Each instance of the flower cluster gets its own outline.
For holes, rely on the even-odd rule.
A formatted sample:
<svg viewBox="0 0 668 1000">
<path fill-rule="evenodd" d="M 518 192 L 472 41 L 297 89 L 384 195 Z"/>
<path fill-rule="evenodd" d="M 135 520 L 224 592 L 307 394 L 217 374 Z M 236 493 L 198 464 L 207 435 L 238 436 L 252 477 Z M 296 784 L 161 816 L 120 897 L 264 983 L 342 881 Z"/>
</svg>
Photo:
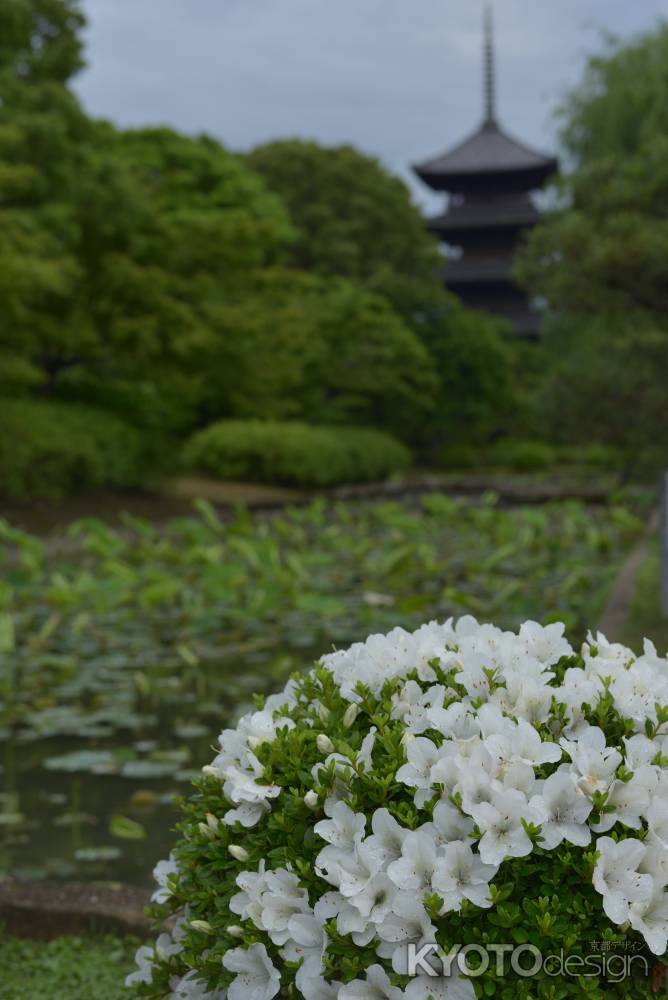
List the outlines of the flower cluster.
<svg viewBox="0 0 668 1000">
<path fill-rule="evenodd" d="M 143 996 L 216 1000 L 266 1000 L 287 995 L 313 1000 L 466 1000 L 477 997 L 650 997 L 651 980 L 574 982 L 560 994 L 546 973 L 524 981 L 497 966 L 480 974 L 451 960 L 457 948 L 528 942 L 540 950 L 583 949 L 592 940 L 634 946 L 656 964 L 668 950 L 668 664 L 647 641 L 642 657 L 598 634 L 574 652 L 561 625 L 527 622 L 514 634 L 468 618 L 426 625 L 411 634 L 400 628 L 324 657 L 308 675 L 295 679 L 220 737 L 220 751 L 197 782 L 197 791 L 185 808 L 180 841 L 170 859 L 157 867 L 156 914 L 166 925 L 155 945 L 140 948 L 137 971 L 128 978 Z M 449 959 L 433 974 L 409 969 L 408 954 L 432 943 Z"/>
</svg>

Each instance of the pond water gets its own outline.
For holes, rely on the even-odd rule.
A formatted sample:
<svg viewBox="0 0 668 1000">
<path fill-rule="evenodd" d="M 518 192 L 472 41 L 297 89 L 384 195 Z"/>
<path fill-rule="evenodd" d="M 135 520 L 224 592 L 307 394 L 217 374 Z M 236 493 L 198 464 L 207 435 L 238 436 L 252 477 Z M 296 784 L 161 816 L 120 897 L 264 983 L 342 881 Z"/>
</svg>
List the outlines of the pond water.
<svg viewBox="0 0 668 1000">
<path fill-rule="evenodd" d="M 55 736 L 38 739 L 18 726 L 14 731 L 5 730 L 0 765 L 0 869 L 20 876 L 42 878 L 113 879 L 139 885 L 150 884 L 150 873 L 157 859 L 167 856 L 173 844 L 179 797 L 188 793 L 192 779 L 212 757 L 218 733 L 251 706 L 250 693 L 277 688 L 279 673 L 285 673 L 286 657 L 276 663 L 254 664 L 261 672 L 248 669 L 246 684 L 243 672 L 232 683 L 210 684 L 210 692 L 220 685 L 219 700 L 199 702 L 197 692 L 183 693 L 170 709 L 133 718 L 129 729 L 118 728 L 112 737 Z"/>
<path fill-rule="evenodd" d="M 200 503 L 198 517 L 180 518 L 163 527 L 128 516 L 119 529 L 88 519 L 46 543 L 0 520 L 0 873 L 149 883 L 153 864 L 169 853 L 178 816 L 175 799 L 187 792 L 193 775 L 212 758 L 218 733 L 251 705 L 252 693 L 276 690 L 294 670 L 307 668 L 321 653 L 399 624 L 412 629 L 427 620 L 468 613 L 511 629 L 527 618 L 565 621 L 576 642 L 595 621 L 619 561 L 642 529 L 642 522 L 623 506 L 592 510 L 572 502 L 502 510 L 491 495 L 476 505 L 433 494 L 410 506 L 394 503 L 331 505 L 317 503 L 267 519 L 242 512 L 224 524 L 207 505 Z"/>
</svg>

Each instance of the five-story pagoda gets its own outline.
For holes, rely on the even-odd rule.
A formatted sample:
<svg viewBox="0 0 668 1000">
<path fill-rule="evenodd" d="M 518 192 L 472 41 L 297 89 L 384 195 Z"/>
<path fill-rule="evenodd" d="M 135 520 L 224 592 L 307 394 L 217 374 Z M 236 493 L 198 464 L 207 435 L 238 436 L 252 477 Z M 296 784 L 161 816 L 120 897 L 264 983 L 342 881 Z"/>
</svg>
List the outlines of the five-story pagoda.
<svg viewBox="0 0 668 1000">
<path fill-rule="evenodd" d="M 428 227 L 447 245 L 449 258 L 443 269 L 443 282 L 470 307 L 487 310 L 509 321 L 518 335 L 533 338 L 539 335 L 541 316 L 512 278 L 513 259 L 521 234 L 538 222 L 539 214 L 530 195 L 559 169 L 556 158 L 537 151 L 509 136 L 497 123 L 495 99 L 494 56 L 491 13 L 488 7 L 485 12 L 484 119 L 480 127 L 458 146 L 414 168 L 419 177 L 433 190 L 450 194 L 447 210 L 438 217 L 428 220 Z"/>
</svg>

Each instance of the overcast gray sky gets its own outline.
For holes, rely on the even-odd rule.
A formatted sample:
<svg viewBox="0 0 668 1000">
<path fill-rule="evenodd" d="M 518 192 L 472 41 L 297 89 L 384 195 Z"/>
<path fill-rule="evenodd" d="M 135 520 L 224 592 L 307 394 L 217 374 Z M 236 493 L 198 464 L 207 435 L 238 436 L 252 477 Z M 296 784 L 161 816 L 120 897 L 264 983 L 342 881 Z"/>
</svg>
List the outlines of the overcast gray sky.
<svg viewBox="0 0 668 1000">
<path fill-rule="evenodd" d="M 83 0 L 89 23 L 87 38 L 89 67 L 75 84 L 89 112 L 127 126 L 166 123 L 191 133 L 207 131 L 234 149 L 245 149 L 277 137 L 294 136 L 313 138 L 327 144 L 349 142 L 381 158 L 387 166 L 407 177 L 407 166 L 452 144 L 477 125 L 481 112 L 481 42 L 482 0 Z M 579 77 L 585 53 L 598 45 L 601 28 L 625 37 L 652 26 L 668 7 L 662 0 L 494 0 L 500 121 L 519 138 L 547 149 L 556 146 L 551 112 L 562 91 Z"/>
</svg>

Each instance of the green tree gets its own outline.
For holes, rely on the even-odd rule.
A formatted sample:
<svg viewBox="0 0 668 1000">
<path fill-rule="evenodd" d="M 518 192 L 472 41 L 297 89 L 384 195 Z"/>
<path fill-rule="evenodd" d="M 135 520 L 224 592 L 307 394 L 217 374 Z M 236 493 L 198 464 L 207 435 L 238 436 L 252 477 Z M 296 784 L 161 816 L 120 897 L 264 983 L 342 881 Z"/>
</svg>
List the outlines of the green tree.
<svg viewBox="0 0 668 1000">
<path fill-rule="evenodd" d="M 283 267 L 255 272 L 252 284 L 244 283 L 233 296 L 215 306 L 210 321 L 218 332 L 205 365 L 209 376 L 206 421 L 225 416 L 299 419 L 322 424 L 354 424 L 381 427 L 404 437 L 415 436 L 432 409 L 437 386 L 431 357 L 416 336 L 407 328 L 385 299 L 343 278 L 327 279 Z"/>
<path fill-rule="evenodd" d="M 549 374 L 538 403 L 552 417 L 551 430 L 570 439 L 595 439 L 613 443 L 635 455 L 668 429 L 662 400 L 668 340 L 668 22 L 628 44 L 608 41 L 603 53 L 590 58 L 583 80 L 561 107 L 562 141 L 571 158 L 571 171 L 562 180 L 562 206 L 533 231 L 519 266 L 519 274 L 532 290 L 544 296 L 552 309 L 546 341 L 545 369 Z"/>
<path fill-rule="evenodd" d="M 22 81 L 54 81 L 63 83 L 70 79 L 83 65 L 81 33 L 85 20 L 79 0 L 4 0 L 0 5 L 0 73 L 7 78 L 13 77 Z"/>
<path fill-rule="evenodd" d="M 382 284 L 392 275 L 400 274 L 411 279 L 431 279 L 438 262 L 437 244 L 425 228 L 420 212 L 412 202 L 407 188 L 400 179 L 388 173 L 376 159 L 347 146 L 324 148 L 313 142 L 298 140 L 280 140 L 257 148 L 247 156 L 247 162 L 285 202 L 296 229 L 297 237 L 292 247 L 291 260 L 296 268 L 324 275 L 337 275 L 367 284 Z"/>
<path fill-rule="evenodd" d="M 441 260 L 436 239 L 427 231 L 422 215 L 402 181 L 388 173 L 378 161 L 350 147 L 324 148 L 312 142 L 291 140 L 274 142 L 253 151 L 246 160 L 285 201 L 297 233 L 291 252 L 292 265 L 328 278 L 335 275 L 357 282 L 375 295 L 383 297 L 406 328 L 417 338 L 432 358 L 432 406 L 417 410 L 408 425 L 424 445 L 439 443 L 444 437 L 455 440 L 479 440 L 497 431 L 514 405 L 511 377 L 511 351 L 503 339 L 500 324 L 487 315 L 467 311 L 455 296 L 445 291 L 437 275 Z"/>
</svg>

